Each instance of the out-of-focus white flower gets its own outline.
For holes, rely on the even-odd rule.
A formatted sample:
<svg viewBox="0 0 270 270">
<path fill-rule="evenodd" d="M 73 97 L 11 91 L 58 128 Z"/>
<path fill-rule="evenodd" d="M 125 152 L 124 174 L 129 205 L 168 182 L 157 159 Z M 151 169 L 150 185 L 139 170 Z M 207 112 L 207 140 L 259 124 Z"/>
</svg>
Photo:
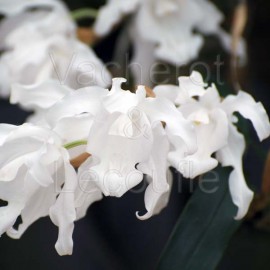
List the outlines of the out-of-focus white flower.
<svg viewBox="0 0 270 270">
<path fill-rule="evenodd" d="M 241 91 L 235 96 L 231 95 L 222 100 L 214 84 L 206 89 L 201 75 L 197 72 L 193 72 L 190 77 L 179 77 L 179 87 L 169 85 L 157 86 L 154 90 L 157 96 L 166 97 L 175 103 L 184 116 L 193 123 L 196 130 L 198 151 L 191 155 L 187 156 L 183 159 L 179 159 L 179 155 L 177 149 L 169 154 L 169 162 L 187 177 L 193 178 L 210 170 L 217 166 L 218 161 L 225 166 L 232 166 L 234 169 L 230 175 L 229 184 L 233 201 L 238 208 L 237 219 L 242 218 L 246 213 L 253 196 L 253 192 L 249 190 L 244 178 L 242 167 L 242 158 L 245 147 L 245 141 L 243 135 L 239 133 L 235 125 L 235 119 L 234 112 L 238 112 L 244 117 L 251 121 L 261 141 L 270 135 L 270 125 L 268 117 L 264 108 L 261 103 L 256 103 L 252 97 L 247 93 Z M 216 152 L 216 159 L 212 156 Z"/>
<path fill-rule="evenodd" d="M 219 37 L 226 50 L 231 51 L 231 40 L 230 35 L 223 30 L 220 25 L 224 18 L 222 13 L 217 9 L 215 5 L 208 0 L 134 0 L 130 1 L 110 0 L 100 11 L 95 26 L 95 30 L 97 34 L 102 36 L 108 34 L 115 24 L 119 22 L 125 15 L 132 13 L 134 14 L 133 18 L 130 23 L 130 37 L 135 48 L 133 63 L 141 65 L 139 69 L 136 65 L 132 65 L 135 75 L 137 83 L 149 83 L 143 80 L 146 71 L 149 78 L 151 67 L 152 69 L 154 59 L 160 59 L 173 64 L 180 65 L 186 64 L 197 57 L 203 44 L 203 35 L 215 35 Z M 239 45 L 237 53 L 241 58 L 245 58 L 245 43 L 242 41 Z"/>
<path fill-rule="evenodd" d="M 0 58 L 0 91 L 1 95 L 6 97 L 9 95 L 10 85 L 15 82 L 28 85 L 42 82 L 48 79 L 57 79 L 61 83 L 76 89 L 85 86 L 94 85 L 107 86 L 110 81 L 110 76 L 104 65 L 95 55 L 91 48 L 90 48 L 76 39 L 76 27 L 64 5 L 59 0 L 41 1 L 31 1 L 23 0 L 16 5 L 17 1 L 4 1 L 4 5 L 0 7 L 0 11 L 8 16 L 0 23 L 0 48 L 5 51 Z M 30 7 L 38 9 L 34 11 L 29 11 Z"/>
<path fill-rule="evenodd" d="M 1 13 L 6 15 L 7 16 L 17 15 L 26 10 L 38 8 L 48 8 L 52 8 L 63 9 L 63 5 L 59 1 L 51 0 L 13 0 L 5 1 L 7 0 L 2 0 L 1 3 L 0 9 Z"/>
</svg>

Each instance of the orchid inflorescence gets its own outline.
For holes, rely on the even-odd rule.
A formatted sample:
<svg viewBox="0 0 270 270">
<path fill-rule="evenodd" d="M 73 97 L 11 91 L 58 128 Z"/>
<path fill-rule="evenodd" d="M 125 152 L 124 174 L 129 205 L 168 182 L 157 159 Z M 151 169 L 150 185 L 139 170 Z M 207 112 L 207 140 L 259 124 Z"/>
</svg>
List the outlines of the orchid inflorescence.
<svg viewBox="0 0 270 270">
<path fill-rule="evenodd" d="M 260 140 L 269 136 L 270 132 L 269 120 L 261 103 L 256 103 L 250 95 L 241 91 L 236 95 L 230 95 L 222 100 L 214 84 L 207 88 L 199 72 L 193 72 L 190 77 L 179 77 L 180 86 L 160 85 L 153 89 L 154 97 L 147 97 L 145 87 L 139 85 L 135 93 L 121 89 L 121 84 L 126 80 L 122 78 L 114 78 L 111 90 L 96 86 L 73 90 L 53 82 L 32 86 L 14 85 L 11 92 L 11 101 L 21 104 L 23 107 L 35 110 L 34 124 L 28 123 L 21 126 L 1 124 L 1 159 L 0 170 L 1 176 L 0 189 L 1 199 L 7 201 L 9 205 L 0 208 L 1 212 L 0 230 L 15 238 L 20 237 L 27 227 L 40 217 L 48 215 L 59 228 L 59 233 L 56 249 L 60 255 L 72 254 L 72 235 L 74 221 L 84 217 L 87 209 L 93 202 L 101 199 L 102 195 L 120 197 L 142 181 L 144 174 L 148 176 L 149 184 L 145 192 L 145 205 L 147 213 L 141 216 L 137 213 L 138 218 L 144 220 L 161 211 L 167 204 L 170 191 L 170 182 L 166 173 L 169 166 L 173 166 L 186 177 L 193 178 L 215 168 L 219 162 L 224 166 L 230 166 L 234 168 L 230 176 L 229 184 L 233 202 L 238 207 L 237 220 L 246 214 L 254 193 L 246 185 L 242 169 L 242 157 L 245 146 L 244 138 L 235 125 L 236 117 L 232 114 L 237 111 L 252 122 Z M 75 158 L 84 156 L 76 171 L 72 165 Z M 49 100 L 44 99 L 43 94 L 38 88 L 49 91 L 52 95 Z M 12 227 L 21 214 L 22 221 L 17 230 Z M 182 166 L 183 162 L 192 166 Z"/>
<path fill-rule="evenodd" d="M 20 126 L 0 124 L 0 199 L 8 203 L 0 208 L 0 234 L 6 233 L 13 238 L 20 238 L 27 228 L 40 217 L 48 216 L 59 229 L 56 251 L 61 255 L 72 254 L 74 222 L 84 217 L 90 205 L 104 196 L 120 197 L 146 179 L 148 184 L 144 196 L 146 213 L 141 215 L 142 208 L 136 214 L 138 219 L 145 220 L 159 213 L 168 203 L 172 183 L 167 173 L 170 166 L 179 171 L 184 177 L 193 179 L 217 167 L 219 163 L 233 168 L 229 177 L 229 187 L 233 203 L 238 207 L 236 219 L 244 218 L 254 195 L 245 182 L 242 166 L 242 158 L 245 148 L 245 138 L 238 130 L 236 112 L 251 121 L 261 141 L 270 135 L 270 123 L 263 105 L 255 101 L 247 92 L 239 91 L 237 95 L 221 97 L 215 85 L 207 85 L 198 71 L 193 71 L 190 76 L 179 77 L 179 85 L 159 85 L 151 89 L 140 84 L 135 91 L 123 90 L 121 86 L 127 80 L 123 78 L 113 78 L 110 91 L 106 88 L 111 82 L 111 76 L 92 50 L 77 39 L 75 26 L 61 2 L 53 0 L 26 0 L 16 3 L 5 1 L 0 7 L 0 12 L 6 16 L 0 26 L 1 38 L 0 46 L 4 51 L 0 59 L 0 94 L 4 97 L 10 96 L 10 102 L 35 113 L 28 118 L 28 122 Z M 192 33 L 194 28 L 205 34 L 217 34 L 226 46 L 230 37 L 219 27 L 223 15 L 208 1 L 145 1 L 111 1 L 100 12 L 95 27 L 97 34 L 104 35 L 126 14 L 135 13 L 129 28 L 137 49 L 146 49 L 140 43 L 142 39 L 148 39 L 154 57 L 171 62 L 185 63 L 196 57 L 202 45 L 202 35 Z M 76 55 L 64 82 L 59 83 L 65 74 L 70 58 L 75 51 Z M 88 63 L 93 63 L 94 73 L 87 73 L 85 69 Z M 177 24 L 176 32 L 170 37 L 168 29 Z M 36 14 L 28 11 L 33 7 L 43 7 Z M 185 16 L 191 9 L 196 11 L 195 16 Z M 137 51 L 135 55 L 144 57 L 145 52 Z M 22 221 L 18 227 L 14 226 L 21 215 Z M 204 16 L 207 11 L 216 16 Z M 243 43 L 238 54 L 243 55 Z M 147 25 L 154 31 L 146 30 Z M 155 35 L 160 31 L 165 35 Z"/>
</svg>

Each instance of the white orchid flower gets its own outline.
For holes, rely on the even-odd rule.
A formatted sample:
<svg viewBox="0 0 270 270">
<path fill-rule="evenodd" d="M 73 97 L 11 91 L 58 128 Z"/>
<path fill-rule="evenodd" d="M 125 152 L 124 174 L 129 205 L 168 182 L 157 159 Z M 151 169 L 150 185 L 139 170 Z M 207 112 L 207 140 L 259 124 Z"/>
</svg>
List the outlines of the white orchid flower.
<svg viewBox="0 0 270 270">
<path fill-rule="evenodd" d="M 121 78 L 117 78 L 113 80 L 113 85 L 111 90 L 101 101 L 102 107 L 95 117 L 89 133 L 87 151 L 91 156 L 88 161 L 89 165 L 81 173 L 85 175 L 89 174 L 89 185 L 102 191 L 104 195 L 120 197 L 142 181 L 144 173 L 149 175 L 151 179 L 145 195 L 145 200 L 147 212 L 141 219 L 146 219 L 159 212 L 166 204 L 169 192 L 169 187 L 166 176 L 167 166 L 167 156 L 169 148 L 169 142 L 173 145 L 181 145 L 183 151 L 190 153 L 196 151 L 195 133 L 192 127 L 174 107 L 173 103 L 169 102 L 164 99 L 147 98 L 145 89 L 141 85 L 137 90 L 135 94 L 121 89 L 121 84 L 126 80 Z M 177 124 L 175 120 L 181 118 L 181 124 Z M 161 122 L 166 122 L 166 128 L 162 127 Z M 161 155 L 159 157 L 155 156 L 157 152 Z"/>
<path fill-rule="evenodd" d="M 73 223 L 76 217 L 74 202 L 74 191 L 77 185 L 77 179 L 75 171 L 69 162 L 69 154 L 62 146 L 60 138 L 50 130 L 27 124 L 20 126 L 4 125 L 0 125 L 1 135 L 1 143 L 0 148 L 1 152 L 0 163 L 0 198 L 9 204 L 0 208 L 0 234 L 6 233 L 13 238 L 20 238 L 26 229 L 34 222 L 41 217 L 50 215 L 52 220 L 59 228 L 59 234 L 56 249 L 60 255 L 68 254 L 72 254 L 72 241 Z M 22 218 L 22 222 L 16 230 L 13 226 L 20 214 Z M 63 188 L 60 187 L 64 184 Z"/>
<path fill-rule="evenodd" d="M 79 41 L 76 37 L 76 27 L 64 5 L 59 1 L 49 1 L 21 1 L 18 7 L 14 7 L 16 11 L 12 12 L 12 7 L 7 17 L 3 19 L 0 25 L 0 35 L 1 37 L 0 48 L 5 50 L 0 59 L 1 81 L 0 90 L 1 96 L 8 97 L 11 83 L 17 83 L 29 85 L 46 81 L 48 79 L 57 79 L 60 83 L 76 89 L 85 86 L 94 85 L 107 86 L 110 81 L 110 75 L 101 61 L 97 58 L 92 49 Z M 30 12 L 26 12 L 29 7 L 35 7 L 38 11 Z M 16 4 L 11 1 L 7 6 L 12 6 Z M 4 5 L 2 12 L 7 12 Z"/>
<path fill-rule="evenodd" d="M 154 90 L 157 96 L 166 97 L 175 103 L 178 108 L 187 119 L 193 122 L 196 130 L 197 138 L 198 151 L 191 155 L 187 156 L 183 159 L 179 159 L 179 155 L 177 149 L 169 154 L 169 162 L 176 168 L 186 177 L 193 178 L 210 170 L 217 166 L 218 161 L 225 166 L 232 166 L 234 169 L 230 176 L 229 182 L 230 190 L 234 204 L 238 207 L 237 219 L 242 218 L 246 213 L 253 197 L 253 193 L 248 187 L 245 182 L 242 167 L 242 158 L 245 147 L 245 141 L 243 135 L 238 132 L 233 120 L 236 118 L 232 114 L 237 111 L 244 117 L 251 120 L 260 140 L 267 138 L 270 134 L 270 126 L 268 117 L 264 108 L 261 103 L 256 103 L 252 97 L 247 93 L 241 91 L 235 96 L 231 95 L 222 100 L 214 84 L 206 89 L 201 75 L 197 72 L 193 72 L 190 77 L 179 77 L 180 87 L 167 85 L 161 86 L 157 86 Z M 216 159 L 212 156 L 216 152 Z"/>
<path fill-rule="evenodd" d="M 49 215 L 54 224 L 59 227 L 58 239 L 55 246 L 59 255 L 72 255 L 73 243 L 72 236 L 74 228 L 74 221 L 82 218 L 90 204 L 102 198 L 102 193 L 98 190 L 90 194 L 86 193 L 79 184 L 76 173 L 70 162 L 71 157 L 67 150 L 63 147 L 61 139 L 51 130 L 27 124 L 18 127 L 10 125 L 1 124 L 0 127 L 0 145 L 1 153 L 5 153 L 0 159 L 0 199 L 5 201 L 9 204 L 0 208 L 0 235 L 5 232 L 12 238 L 17 239 L 21 237 L 28 227 L 38 219 Z M 16 230 L 13 226 L 20 215 L 22 218 L 22 222 Z M 87 195 L 91 198 L 86 202 L 82 201 Z"/>
<path fill-rule="evenodd" d="M 226 50 L 231 51 L 231 38 L 220 26 L 224 18 L 222 14 L 213 3 L 208 0 L 135 0 L 128 1 L 113 0 L 109 0 L 106 5 L 101 8 L 94 28 L 97 34 L 101 36 L 108 34 L 115 24 L 117 24 L 126 14 L 134 14 L 129 27 L 130 36 L 135 49 L 132 67 L 137 83 L 149 83 L 149 78 L 153 63 L 157 59 L 176 65 L 183 65 L 198 57 L 199 52 L 203 45 L 203 35 L 215 35 L 219 37 Z M 241 40 L 237 51 L 238 55 L 245 59 L 245 43 Z M 148 78 L 145 78 L 145 72 Z M 137 65 L 141 65 L 140 69 Z"/>
<path fill-rule="evenodd" d="M 237 128 L 233 124 L 233 120 L 229 124 L 229 131 L 228 142 L 226 146 L 218 151 L 216 155 L 218 161 L 224 166 L 232 166 L 234 169 L 231 174 L 229 180 L 229 184 L 230 190 L 234 204 L 238 207 L 238 212 L 236 218 L 237 220 L 245 216 L 253 196 L 253 192 L 250 191 L 246 185 L 242 167 L 242 158 L 245 148 L 245 139 L 243 135 L 238 132 Z M 229 119 L 234 119 L 233 114 L 234 112 L 238 112 L 245 118 L 251 121 L 255 129 L 260 140 L 261 141 L 270 136 L 270 125 L 268 116 L 263 106 L 260 102 L 256 103 L 252 96 L 240 90 L 236 96 L 231 95 L 225 98 L 221 104 L 221 108 L 225 111 Z"/>
</svg>

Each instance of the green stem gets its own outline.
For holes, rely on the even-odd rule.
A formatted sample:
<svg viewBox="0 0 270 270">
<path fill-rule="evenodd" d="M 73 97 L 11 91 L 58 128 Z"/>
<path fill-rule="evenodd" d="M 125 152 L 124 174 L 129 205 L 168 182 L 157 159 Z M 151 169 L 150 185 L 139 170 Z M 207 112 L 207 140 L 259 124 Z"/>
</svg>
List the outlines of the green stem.
<svg viewBox="0 0 270 270">
<path fill-rule="evenodd" d="M 98 10 L 90 8 L 80 8 L 82 9 L 78 9 L 71 12 L 71 15 L 74 20 L 76 20 L 86 18 L 90 18 L 95 19 L 98 15 Z"/>
<path fill-rule="evenodd" d="M 76 141 L 69 143 L 65 144 L 64 147 L 65 148 L 68 150 L 79 146 L 82 145 L 87 145 L 87 141 L 83 140 L 78 140 L 80 141 Z"/>
</svg>

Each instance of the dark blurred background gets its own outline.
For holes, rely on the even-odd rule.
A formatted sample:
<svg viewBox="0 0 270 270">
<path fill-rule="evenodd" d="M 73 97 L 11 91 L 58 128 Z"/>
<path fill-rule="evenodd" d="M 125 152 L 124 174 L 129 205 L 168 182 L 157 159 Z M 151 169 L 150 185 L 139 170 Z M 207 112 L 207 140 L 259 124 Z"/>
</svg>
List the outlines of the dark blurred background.
<svg viewBox="0 0 270 270">
<path fill-rule="evenodd" d="M 74 252 L 72 256 L 62 257 L 58 256 L 54 248 L 57 237 L 57 228 L 46 218 L 39 220 L 24 234 L 21 240 L 13 240 L 4 235 L 0 240 L 0 270 L 30 270 L 34 269 L 47 270 L 56 270 L 60 269 L 71 270 L 75 269 L 84 270 L 154 270 L 161 252 L 173 228 L 175 223 L 190 195 L 189 181 L 182 178 L 174 172 L 174 186 L 168 207 L 164 209 L 160 215 L 154 217 L 147 221 L 139 221 L 135 216 L 135 211 L 144 211 L 144 195 L 141 191 L 143 184 L 125 195 L 121 199 L 111 198 L 106 198 L 94 204 L 89 210 L 86 218 L 76 222 L 74 236 Z M 249 62 L 241 77 L 241 83 L 257 100 L 261 100 L 270 114 L 270 106 L 269 92 L 270 86 L 270 73 L 269 69 L 270 57 L 270 36 L 269 32 L 270 22 L 270 0 L 251 0 L 249 4 L 249 20 L 245 36 L 246 36 L 248 46 Z M 250 270 L 270 270 L 270 233 L 255 229 L 251 223 L 245 222 L 233 237 L 223 258 L 217 270 L 237 270 L 241 269 Z M 245 157 L 245 172 L 250 184 L 254 190 L 259 190 L 262 176 L 264 161 L 253 149 L 249 149 Z M 216 49 L 215 58 L 217 53 L 225 63 L 222 76 L 224 80 L 229 82 L 230 78 L 228 74 L 229 64 L 228 55 L 221 51 L 215 39 L 209 37 L 199 59 L 210 63 L 214 62 L 213 45 Z M 8 101 L 0 100 L 0 122 L 22 124 L 27 114 L 16 107 L 9 105 Z M 103 40 L 94 48 L 100 58 L 105 61 L 110 61 L 113 54 L 115 40 L 120 31 L 116 29 L 112 34 Z M 104 2 L 97 0 L 65 0 L 71 10 L 86 7 L 93 7 L 97 8 Z M 214 0 L 228 17 L 223 27 L 228 28 L 232 19 L 232 13 L 237 1 Z M 269 140 L 260 146 L 264 154 L 269 148 Z M 81 26 L 89 26 L 92 22 L 88 20 L 82 20 L 77 23 Z M 229 85 L 219 85 L 225 91 L 232 92 Z M 182 190 L 178 193 L 176 186 L 181 186 Z M 188 69 L 184 66 L 183 73 Z"/>
</svg>

